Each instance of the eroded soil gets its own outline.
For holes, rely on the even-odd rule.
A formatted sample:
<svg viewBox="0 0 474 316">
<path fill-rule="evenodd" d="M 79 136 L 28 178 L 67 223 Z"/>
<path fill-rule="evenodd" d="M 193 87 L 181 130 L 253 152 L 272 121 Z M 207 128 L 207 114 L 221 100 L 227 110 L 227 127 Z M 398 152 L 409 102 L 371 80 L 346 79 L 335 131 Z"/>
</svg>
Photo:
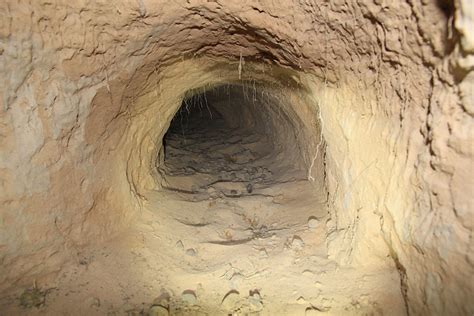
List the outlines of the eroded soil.
<svg viewBox="0 0 474 316">
<path fill-rule="evenodd" d="M 61 271 L 55 283 L 37 285 L 49 290 L 44 301 L 36 306 L 19 306 L 19 293 L 11 295 L 11 307 L 5 314 L 58 315 L 192 315 L 300 315 L 322 313 L 338 315 L 345 314 L 404 314 L 404 309 L 400 292 L 398 274 L 393 266 L 369 266 L 358 269 L 342 268 L 329 258 L 326 247 L 328 233 L 326 224 L 327 216 L 325 196 L 315 191 L 303 172 L 295 169 L 287 162 L 272 154 L 272 145 L 266 136 L 239 129 L 229 129 L 221 119 L 215 116 L 211 119 L 186 120 L 172 127 L 165 140 L 165 165 L 159 169 L 164 178 L 162 190 L 150 192 L 142 214 L 127 232 L 92 249 L 81 250 L 74 265 Z"/>
</svg>

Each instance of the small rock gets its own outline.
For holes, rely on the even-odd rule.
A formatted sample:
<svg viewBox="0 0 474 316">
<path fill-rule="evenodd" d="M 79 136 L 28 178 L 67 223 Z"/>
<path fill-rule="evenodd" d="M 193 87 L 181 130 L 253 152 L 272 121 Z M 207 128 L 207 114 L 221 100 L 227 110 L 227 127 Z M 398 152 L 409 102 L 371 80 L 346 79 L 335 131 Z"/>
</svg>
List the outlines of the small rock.
<svg viewBox="0 0 474 316">
<path fill-rule="evenodd" d="M 265 258 L 269 257 L 268 256 L 268 254 L 265 248 L 263 248 L 259 250 L 259 253 L 260 257 Z"/>
<path fill-rule="evenodd" d="M 217 190 L 213 187 L 211 186 L 207 188 L 207 193 L 212 194 L 210 193 L 215 193 L 216 191 Z"/>
<path fill-rule="evenodd" d="M 328 234 L 330 234 L 336 230 L 337 228 L 336 221 L 331 218 L 330 218 L 326 221 L 326 225 L 328 232 Z"/>
<path fill-rule="evenodd" d="M 250 295 L 248 299 L 251 309 L 255 311 L 261 311 L 263 308 L 263 304 L 262 304 L 260 295 L 258 291 L 256 290 L 252 291 L 250 291 Z"/>
<path fill-rule="evenodd" d="M 185 304 L 190 305 L 195 305 L 197 301 L 197 298 L 195 293 L 191 290 L 186 290 L 182 292 L 181 298 L 182 300 Z"/>
<path fill-rule="evenodd" d="M 302 239 L 298 236 L 294 235 L 292 240 L 291 245 L 292 248 L 296 250 L 300 250 L 304 247 L 304 243 Z"/>
<path fill-rule="evenodd" d="M 308 227 L 309 229 L 313 229 L 317 227 L 319 224 L 319 222 L 317 218 L 313 216 L 311 216 L 308 220 Z"/>
<path fill-rule="evenodd" d="M 95 308 L 99 308 L 101 304 L 100 299 L 95 297 L 91 297 L 87 299 L 87 305 L 89 305 L 91 307 Z"/>
<path fill-rule="evenodd" d="M 210 198 L 215 198 L 219 197 L 219 193 L 217 191 L 214 187 L 208 187 L 207 192 L 208 193 Z"/>
<path fill-rule="evenodd" d="M 222 192 L 225 196 L 236 197 L 237 197 L 241 196 L 243 192 L 246 192 L 247 188 L 246 189 L 246 184 L 242 182 L 222 181 L 217 183 L 216 182 L 213 186 L 218 192 Z"/>
<path fill-rule="evenodd" d="M 187 249 L 185 253 L 186 253 L 186 255 L 192 256 L 196 256 L 197 252 L 194 248 L 190 248 L 188 249 Z"/>
<path fill-rule="evenodd" d="M 299 296 L 301 297 L 297 297 L 299 298 L 296 300 L 298 304 L 305 304 L 307 303 L 304 297 L 303 296 Z"/>
<path fill-rule="evenodd" d="M 181 240 L 177 241 L 177 242 L 175 246 L 176 246 L 176 248 L 180 249 L 184 249 L 184 246 Z"/>
<path fill-rule="evenodd" d="M 247 191 L 248 194 L 249 192 L 249 194 L 253 192 L 253 187 L 252 183 L 248 183 L 246 187 Z"/>
<path fill-rule="evenodd" d="M 159 305 L 155 305 L 150 308 L 148 312 L 148 316 L 168 316 L 169 314 L 169 313 L 168 309 L 163 306 Z"/>
</svg>

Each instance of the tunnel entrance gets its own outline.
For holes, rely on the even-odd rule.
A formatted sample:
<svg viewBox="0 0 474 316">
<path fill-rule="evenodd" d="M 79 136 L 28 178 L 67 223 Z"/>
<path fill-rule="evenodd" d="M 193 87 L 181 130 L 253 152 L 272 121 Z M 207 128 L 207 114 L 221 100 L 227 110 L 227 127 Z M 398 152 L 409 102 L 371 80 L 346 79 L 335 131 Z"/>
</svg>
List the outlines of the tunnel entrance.
<svg viewBox="0 0 474 316">
<path fill-rule="evenodd" d="M 315 156 L 304 159 L 303 144 L 308 126 L 318 128 L 317 124 L 304 123 L 301 118 L 305 104 L 292 95 L 295 91 L 280 91 L 274 87 L 250 83 L 220 85 L 205 91 L 191 91 L 184 97 L 166 132 L 156 161 L 161 187 L 147 194 L 147 212 L 142 221 L 156 228 L 154 238 L 147 241 L 147 247 L 157 251 L 153 255 L 160 266 L 175 271 L 171 281 L 187 300 L 220 301 L 217 309 L 233 315 L 237 310 L 243 314 L 255 314 L 262 310 L 264 302 L 279 301 L 283 296 L 287 302 L 294 291 L 288 291 L 288 279 L 296 280 L 299 296 L 311 295 L 313 283 L 303 271 L 311 271 L 314 266 L 323 267 L 324 273 L 335 275 L 337 267 L 331 263 L 325 246 L 327 213 L 324 187 L 318 187 L 317 182 L 308 180 L 308 167 Z M 170 314 L 179 314 L 179 303 L 170 307 Z M 322 166 L 321 160 L 314 160 L 314 171 Z M 198 284 L 203 291 L 198 290 L 187 284 Z M 211 293 L 221 293 L 218 298 L 210 298 Z M 251 303 L 247 302 L 246 292 Z"/>
<path fill-rule="evenodd" d="M 219 196 L 236 197 L 252 194 L 255 187 L 262 187 L 283 181 L 304 179 L 304 173 L 294 161 L 295 150 L 287 147 L 288 142 L 283 139 L 282 134 L 287 137 L 294 133 L 292 122 L 284 117 L 275 115 L 279 110 L 278 105 L 269 98 L 263 99 L 264 94 L 256 86 L 234 85 L 222 85 L 212 89 L 193 94 L 183 99 L 181 106 L 175 115 L 163 140 L 162 164 L 159 169 L 163 179 L 163 187 L 169 190 L 191 193 L 203 193 L 215 197 Z"/>
</svg>

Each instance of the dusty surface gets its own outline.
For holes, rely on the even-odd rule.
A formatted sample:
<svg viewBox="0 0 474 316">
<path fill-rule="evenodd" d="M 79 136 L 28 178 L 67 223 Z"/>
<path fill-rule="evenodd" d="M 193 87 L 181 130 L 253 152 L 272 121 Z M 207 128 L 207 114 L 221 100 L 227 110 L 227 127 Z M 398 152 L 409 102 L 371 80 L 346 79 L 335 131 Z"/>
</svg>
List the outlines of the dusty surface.
<svg viewBox="0 0 474 316">
<path fill-rule="evenodd" d="M 55 283 L 47 284 L 46 304 L 39 308 L 19 308 L 15 306 L 4 310 L 6 315 L 22 314 L 35 315 L 67 314 L 74 315 L 139 315 L 155 310 L 159 306 L 165 306 L 172 315 L 226 315 L 230 313 L 237 315 L 257 314 L 264 315 L 304 315 L 311 311 L 323 311 L 333 315 L 364 315 L 368 313 L 397 315 L 405 313 L 396 269 L 387 260 L 387 265 L 368 266 L 363 269 L 344 268 L 327 258 L 326 239 L 326 212 L 320 198 L 314 195 L 306 180 L 272 185 L 239 198 L 227 197 L 218 189 L 215 194 L 223 197 L 210 198 L 199 194 L 187 195 L 168 192 L 155 192 L 150 197 L 150 206 L 143 212 L 143 222 L 118 238 L 81 254 L 81 264 L 62 272 Z M 304 200 L 313 202 L 311 207 L 300 201 Z M 185 296 L 187 292 L 192 293 L 191 298 Z"/>
<path fill-rule="evenodd" d="M 474 12 L 471 0 L 326 1 L 154 1 L 6 1 L 0 5 L 0 67 L 2 74 L 0 116 L 0 272 L 1 310 L 43 313 L 47 310 L 19 307 L 45 304 L 58 311 L 79 308 L 64 298 L 75 282 L 101 282 L 114 305 L 123 300 L 118 289 L 143 286 L 141 269 L 130 269 L 134 255 L 124 256 L 136 247 L 151 252 L 141 240 L 155 240 L 152 264 L 162 267 L 159 274 L 174 281 L 160 284 L 178 300 L 185 288 L 194 291 L 202 306 L 221 300 L 228 289 L 216 282 L 216 299 L 198 293 L 199 282 L 207 292 L 204 279 L 185 285 L 176 269 L 204 268 L 199 256 L 209 255 L 195 229 L 175 221 L 180 204 L 191 208 L 195 217 L 210 202 L 234 205 L 216 225 L 211 240 L 218 240 L 224 218 L 234 221 L 236 237 L 248 236 L 241 213 L 256 217 L 269 229 L 274 222 L 280 228 L 293 207 L 299 215 L 288 219 L 292 231 L 280 231 L 268 258 L 260 258 L 253 245 L 266 247 L 267 238 L 233 246 L 209 244 L 216 252 L 233 250 L 250 256 L 256 266 L 268 264 L 270 270 L 278 263 L 301 259 L 303 269 L 319 270 L 319 265 L 310 258 L 323 254 L 339 268 L 330 278 L 340 285 L 350 275 L 357 279 L 370 274 L 374 280 L 367 285 L 367 296 L 377 301 L 363 306 L 400 307 L 396 294 L 394 304 L 385 304 L 379 285 L 395 279 L 407 314 L 470 315 L 474 312 L 473 204 L 474 48 L 473 31 Z M 257 141 L 272 142 L 274 157 L 282 167 L 294 162 L 296 182 L 284 189 L 278 178 L 291 176 L 250 162 L 240 175 L 247 182 L 257 174 L 256 190 L 239 198 L 207 192 L 210 184 L 196 168 L 190 188 L 201 201 L 192 202 L 181 194 L 162 191 L 167 181 L 172 184 L 172 163 L 167 175 L 163 159 L 163 138 L 184 97 L 223 84 L 239 84 L 252 91 L 265 112 L 252 110 L 254 121 L 245 115 L 234 125 L 267 122 L 259 132 L 268 136 Z M 278 211 L 281 221 L 266 212 L 282 206 L 256 194 L 266 186 L 265 196 L 286 190 L 304 195 L 305 205 L 288 204 Z M 266 307 L 288 304 L 293 294 L 262 286 L 258 295 Z M 322 307 L 316 296 L 331 298 L 335 290 L 301 285 L 301 295 Z M 325 229 L 300 232 L 312 215 L 324 211 Z M 216 155 L 218 161 L 230 160 L 229 168 L 249 157 L 245 147 L 237 146 L 227 159 Z M 303 254 L 282 247 L 288 236 L 299 235 L 304 242 Z M 331 310 L 354 307 L 346 295 L 336 294 Z M 173 246 L 180 239 L 185 249 L 197 248 L 197 255 L 189 258 Z M 105 269 L 117 269 L 110 283 L 96 276 Z M 221 113 L 229 122 L 242 110 L 232 107 Z M 260 286 L 253 283 L 239 291 L 239 299 L 249 297 L 248 289 Z M 116 255 L 102 258 L 96 252 L 104 247 Z M 80 264 L 84 255 L 97 254 L 90 264 Z M 251 203 L 265 208 L 257 215 L 245 203 Z M 296 284 L 300 277 L 295 274 L 280 287 Z M 142 303 L 148 304 L 160 294 L 153 290 Z M 138 281 L 115 286 L 112 280 L 132 280 L 136 276 Z M 145 229 L 147 221 L 161 223 L 161 228 Z M 268 184 L 260 173 L 277 178 Z M 272 269 L 276 280 L 286 274 Z M 46 293 L 41 291 L 57 285 L 59 290 Z M 237 266 L 251 274 L 250 264 Z M 193 262 L 182 268 L 182 257 Z M 246 148 L 263 160 L 256 148 Z M 101 312 L 115 309 L 104 303 Z M 122 270 L 106 261 L 122 263 Z M 289 270 L 302 271 L 296 262 Z"/>
<path fill-rule="evenodd" d="M 316 192 L 306 177 L 306 173 L 285 160 L 279 161 L 272 145 L 266 136 L 241 127 L 230 128 L 214 109 L 195 104 L 182 108 L 175 118 L 165 138 L 164 162 L 160 171 L 163 175 L 163 190 L 149 193 L 147 203 L 138 223 L 120 237 L 81 253 L 78 265 L 61 272 L 55 283 L 44 284 L 45 300 L 39 309 L 18 309 L 15 304 L 5 314 L 19 313 L 45 315 L 57 314 L 92 315 L 157 315 L 161 312 L 173 315 L 302 315 L 323 312 L 334 315 L 353 315 L 380 314 L 399 315 L 405 313 L 398 272 L 390 259 L 375 265 L 370 263 L 362 269 L 342 267 L 334 260 L 329 259 L 326 246 L 328 213 L 323 192 Z"/>
</svg>

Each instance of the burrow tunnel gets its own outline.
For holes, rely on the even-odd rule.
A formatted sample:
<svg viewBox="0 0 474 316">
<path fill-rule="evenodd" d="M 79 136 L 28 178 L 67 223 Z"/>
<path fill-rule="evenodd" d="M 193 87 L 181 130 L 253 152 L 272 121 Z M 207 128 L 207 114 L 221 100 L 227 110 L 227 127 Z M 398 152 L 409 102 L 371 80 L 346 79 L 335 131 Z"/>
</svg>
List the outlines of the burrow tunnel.
<svg viewBox="0 0 474 316">
<path fill-rule="evenodd" d="M 0 60 L 3 74 L 0 125 L 0 314 L 11 315 L 368 315 L 472 315 L 474 265 L 472 236 L 473 140 L 473 71 L 472 5 L 470 1 L 224 1 L 147 1 L 79 2 L 55 1 L 19 2 L 7 0 L 0 16 Z"/>
<path fill-rule="evenodd" d="M 291 104 L 281 104 L 289 101 L 282 95 L 274 94 L 264 87 L 256 86 L 255 82 L 248 83 L 219 85 L 208 90 L 197 92 L 184 98 L 179 109 L 171 121 L 169 129 L 163 138 L 162 156 L 157 167 L 163 176 L 163 186 L 168 189 L 186 192 L 210 191 L 215 197 L 221 194 L 226 196 L 233 195 L 237 197 L 243 194 L 252 194 L 257 187 L 292 180 L 308 180 L 302 149 L 304 145 L 297 136 L 304 127 L 301 120 L 291 109 Z M 220 187 L 224 190 L 220 193 L 213 185 Z"/>
</svg>

